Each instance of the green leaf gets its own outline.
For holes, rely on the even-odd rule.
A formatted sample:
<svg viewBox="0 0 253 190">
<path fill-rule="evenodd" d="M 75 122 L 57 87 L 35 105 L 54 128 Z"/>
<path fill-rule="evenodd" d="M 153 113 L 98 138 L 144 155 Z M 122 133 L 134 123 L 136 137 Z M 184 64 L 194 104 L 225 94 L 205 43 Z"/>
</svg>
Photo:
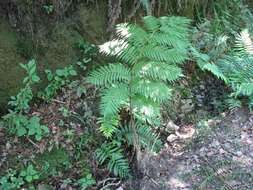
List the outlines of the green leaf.
<svg viewBox="0 0 253 190">
<path fill-rule="evenodd" d="M 57 69 L 56 72 L 57 75 L 60 76 L 64 76 L 65 75 L 65 71 L 61 69 Z"/>
<path fill-rule="evenodd" d="M 71 70 L 69 71 L 70 75 L 75 76 L 77 75 L 77 72 L 75 70 Z"/>
<path fill-rule="evenodd" d="M 20 136 L 24 136 L 27 132 L 27 130 L 23 127 L 19 126 L 17 129 L 17 134 L 20 138 Z"/>
<path fill-rule="evenodd" d="M 129 81 L 131 77 L 130 75 L 130 71 L 128 68 L 121 64 L 109 64 L 108 66 L 104 66 L 99 68 L 99 69 L 92 71 L 88 78 L 87 77 L 87 81 L 95 85 L 99 86 L 103 86 L 110 85 L 114 83 L 121 82 L 127 82 Z"/>
<path fill-rule="evenodd" d="M 31 182 L 33 181 L 33 176 L 29 176 L 31 175 L 25 177 L 26 181 L 30 183 Z"/>
<path fill-rule="evenodd" d="M 40 81 L 40 79 L 37 75 L 33 75 L 32 77 L 32 81 L 35 82 L 36 82 Z"/>
<path fill-rule="evenodd" d="M 129 90 L 127 85 L 125 84 L 116 84 L 118 85 L 113 85 L 113 86 L 107 89 L 103 90 L 101 94 L 102 94 L 100 107 L 101 113 L 103 116 L 114 115 L 120 110 L 122 106 L 127 104 L 129 99 Z"/>
</svg>

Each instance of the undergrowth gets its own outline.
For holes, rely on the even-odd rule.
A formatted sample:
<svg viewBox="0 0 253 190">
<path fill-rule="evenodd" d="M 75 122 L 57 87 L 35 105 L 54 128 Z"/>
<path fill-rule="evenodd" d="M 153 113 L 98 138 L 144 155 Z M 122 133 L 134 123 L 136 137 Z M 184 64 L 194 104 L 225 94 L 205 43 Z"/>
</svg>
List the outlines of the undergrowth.
<svg viewBox="0 0 253 190">
<path fill-rule="evenodd" d="M 30 158 L 21 157 L 19 164 L 10 167 L 0 175 L 0 188 L 4 190 L 25 188 L 34 189 L 45 180 L 58 188 L 74 187 L 80 189 L 85 189 L 117 184 L 134 176 L 133 168 L 135 159 L 138 164 L 141 160 L 141 152 L 149 152 L 158 153 L 163 147 L 163 142 L 159 134 L 168 135 L 161 130 L 163 120 L 161 110 L 166 108 L 168 112 L 173 112 L 173 104 L 168 103 L 178 88 L 184 98 L 192 98 L 192 91 L 185 87 L 184 82 L 189 80 L 189 84 L 197 83 L 203 79 L 197 73 L 209 72 L 223 82 L 224 98 L 221 102 L 216 101 L 215 109 L 226 110 L 225 108 L 233 109 L 242 106 L 246 102 L 251 111 L 253 103 L 252 63 L 253 57 L 252 27 L 249 23 L 251 16 L 247 8 L 243 7 L 240 1 L 234 1 L 223 3 L 214 3 L 211 11 L 214 13 L 211 21 L 203 20 L 204 12 L 198 12 L 198 18 L 201 22 L 196 28 L 191 27 L 192 21 L 184 17 L 168 16 L 157 17 L 151 16 L 144 17 L 141 24 L 124 23 L 117 25 L 114 39 L 99 46 L 89 44 L 84 41 L 78 43 L 82 56 L 76 63 L 54 71 L 45 70 L 48 85 L 37 94 L 33 89 L 34 85 L 40 84 L 40 78 L 37 73 L 37 65 L 34 59 L 20 66 L 26 71 L 26 76 L 23 80 L 23 87 L 16 96 L 11 97 L 9 104 L 9 113 L 3 117 L 3 125 L 0 129 L 13 138 L 13 142 L 6 143 L 6 149 L 21 148 Z M 196 189 L 205 189 L 218 180 L 224 190 L 230 188 L 226 181 L 235 177 L 226 172 L 225 176 L 216 173 L 222 167 L 231 167 L 237 164 L 230 162 L 221 162 L 211 166 L 207 165 L 199 172 L 203 179 Z M 103 55 L 109 56 L 114 62 L 103 65 L 89 72 L 89 76 L 83 76 L 85 72 L 95 65 L 92 58 L 99 56 L 97 49 Z M 194 143 L 204 141 L 211 133 L 210 128 L 204 123 L 199 123 L 202 133 L 194 139 Z M 46 4 L 41 8 L 48 16 L 54 14 L 55 8 L 52 4 Z M 191 73 L 184 67 L 191 62 L 198 67 Z M 148 11 L 150 5 L 145 1 L 141 1 Z M 241 25 L 250 29 L 240 31 Z M 233 14 L 238 16 L 233 20 Z M 184 117 L 192 118 L 190 114 Z M 34 147 L 30 152 L 29 146 Z M 30 155 L 35 151 L 37 155 Z M 4 153 L 8 156 L 8 150 Z M 3 163 L 9 162 L 3 159 Z"/>
</svg>

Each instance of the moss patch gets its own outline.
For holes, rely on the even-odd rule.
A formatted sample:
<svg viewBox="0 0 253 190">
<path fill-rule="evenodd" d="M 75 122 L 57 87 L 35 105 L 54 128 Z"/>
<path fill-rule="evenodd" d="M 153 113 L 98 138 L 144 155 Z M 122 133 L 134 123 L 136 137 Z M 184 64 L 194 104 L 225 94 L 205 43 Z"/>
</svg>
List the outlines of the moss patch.
<svg viewBox="0 0 253 190">
<path fill-rule="evenodd" d="M 42 173 L 42 178 L 45 178 L 51 175 L 55 175 L 57 173 L 66 169 L 70 162 L 70 159 L 68 154 L 66 150 L 62 148 L 56 149 L 58 148 L 53 148 L 50 152 L 48 151 L 45 152 L 36 156 L 34 160 L 35 163 L 40 169 Z"/>
<path fill-rule="evenodd" d="M 23 70 L 20 68 L 19 63 L 24 62 L 24 59 L 19 55 L 17 51 L 16 46 L 18 40 L 18 36 L 4 20 L 0 19 L 0 74 L 0 112 L 5 110 L 6 108 L 6 104 L 10 97 L 11 96 L 16 94 L 22 83 L 22 79 L 24 74 Z"/>
</svg>

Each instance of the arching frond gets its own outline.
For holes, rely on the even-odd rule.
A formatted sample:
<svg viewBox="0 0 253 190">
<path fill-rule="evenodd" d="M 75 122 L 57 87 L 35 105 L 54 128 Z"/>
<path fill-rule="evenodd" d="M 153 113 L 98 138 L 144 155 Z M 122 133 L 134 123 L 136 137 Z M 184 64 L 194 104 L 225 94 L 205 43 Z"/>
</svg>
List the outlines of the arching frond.
<svg viewBox="0 0 253 190">
<path fill-rule="evenodd" d="M 181 37 L 177 36 L 172 33 L 157 33 L 151 40 L 153 41 L 151 42 L 157 43 L 157 44 L 165 46 L 170 47 L 178 48 L 183 50 L 188 48 L 190 47 L 190 43 L 188 39 L 186 38 L 182 39 Z"/>
<path fill-rule="evenodd" d="M 161 140 L 159 139 L 159 135 L 154 132 L 150 127 L 150 126 L 144 124 L 140 122 L 137 122 L 135 128 L 137 132 L 141 146 L 146 149 L 150 151 L 157 152 L 161 150 L 162 144 Z M 123 139 L 130 145 L 134 145 L 134 135 L 132 129 L 129 125 L 124 125 L 126 126 L 123 126 L 118 129 L 117 136 Z"/>
<path fill-rule="evenodd" d="M 101 125 L 99 129 L 103 134 L 106 138 L 111 138 L 113 134 L 116 130 L 118 125 L 119 125 L 119 118 L 118 114 L 115 115 L 105 116 L 99 119 L 99 123 L 101 123 Z"/>
<path fill-rule="evenodd" d="M 188 59 L 187 50 L 185 49 L 174 49 L 176 48 L 169 49 L 157 46 L 148 46 L 143 49 L 143 57 L 153 61 L 157 61 L 164 62 L 172 64 L 178 64 L 183 62 L 187 60 Z"/>
<path fill-rule="evenodd" d="M 156 102 L 163 102 L 166 100 L 170 99 L 172 90 L 165 84 L 161 82 L 157 82 L 146 79 L 137 78 L 137 79 L 133 81 L 132 89 L 133 93 L 139 94 L 146 97 L 147 98 L 151 99 Z"/>
<path fill-rule="evenodd" d="M 123 65 L 121 64 L 109 64 L 109 65 L 98 68 L 100 69 L 95 70 L 87 77 L 87 81 L 95 85 L 100 86 L 105 86 L 110 85 L 115 82 L 128 82 L 130 79 L 130 70 Z"/>
<path fill-rule="evenodd" d="M 177 36 L 186 37 L 183 35 L 188 34 L 189 30 L 189 26 L 191 22 L 191 20 L 185 17 L 172 16 L 168 17 L 169 16 L 162 16 L 164 17 L 160 17 L 159 20 L 161 24 L 161 26 L 160 30 L 163 32 L 172 32 L 176 34 Z"/>
<path fill-rule="evenodd" d="M 126 105 L 128 103 L 129 97 L 129 92 L 128 85 L 124 84 L 116 84 L 114 85 L 113 85 L 109 88 L 103 90 L 101 94 L 102 95 L 101 100 L 100 108 L 101 114 L 105 116 L 109 115 L 113 115 L 117 114 L 120 109 L 122 105 Z"/>
<path fill-rule="evenodd" d="M 225 82 L 227 82 L 227 79 L 218 66 L 214 64 L 213 64 L 208 63 L 204 65 L 202 69 L 204 70 L 208 70 L 209 71 L 218 78 L 224 81 Z"/>
<path fill-rule="evenodd" d="M 145 96 L 139 95 L 138 94 L 133 97 L 132 98 L 133 111 L 137 119 L 141 120 L 139 121 L 147 122 L 150 124 L 159 125 L 160 121 L 160 116 L 161 118 L 160 111 L 160 103 L 156 102 L 155 102 L 151 99 L 146 98 Z"/>
<path fill-rule="evenodd" d="M 130 170 L 128 162 L 125 158 L 123 154 L 123 150 L 117 145 L 117 143 L 112 142 L 110 143 L 103 143 L 101 147 L 97 149 L 96 153 L 96 157 L 98 161 L 101 164 L 105 164 L 103 163 L 108 162 L 107 166 L 108 170 L 114 174 L 116 176 L 118 176 L 122 178 L 125 178 L 130 176 Z"/>
<path fill-rule="evenodd" d="M 160 143 L 157 136 L 149 126 L 159 126 L 161 118 L 160 105 L 171 96 L 171 89 L 167 83 L 173 82 L 183 76 L 182 71 L 178 65 L 188 60 L 189 42 L 188 37 L 190 20 L 180 17 L 167 17 L 157 18 L 150 16 L 144 18 L 143 27 L 133 24 L 121 24 L 117 26 L 115 39 L 101 46 L 100 51 L 111 56 L 115 56 L 126 65 L 118 64 L 111 64 L 100 68 L 92 72 L 88 78 L 91 83 L 104 88 L 101 94 L 101 100 L 100 109 L 101 117 L 100 121 L 101 125 L 100 130 L 104 135 L 111 140 L 116 139 L 120 136 L 128 141 L 128 144 L 133 144 L 133 133 L 130 128 L 118 127 L 125 123 L 129 123 L 131 128 L 136 129 L 137 133 L 141 140 L 140 142 L 142 147 L 150 149 L 154 146 L 157 151 Z M 101 163 L 107 162 L 109 170 L 115 174 L 124 177 L 128 170 L 127 164 L 123 158 L 122 152 L 118 152 L 118 145 L 110 144 L 108 149 L 104 146 L 98 157 Z M 123 113 L 127 115 L 126 119 L 118 115 Z M 119 134 L 113 136 L 117 130 Z M 137 124 L 136 121 L 141 121 L 141 124 Z M 140 147 L 135 144 L 136 148 Z M 122 140 L 117 141 L 122 143 Z"/>
<path fill-rule="evenodd" d="M 141 76 L 150 78 L 154 80 L 157 80 L 169 82 L 173 82 L 177 80 L 181 77 L 183 76 L 182 69 L 174 65 L 166 64 L 168 63 L 162 62 L 153 61 L 151 62 L 140 62 L 136 64 L 135 65 L 133 68 L 133 73 L 134 71 L 137 75 L 141 75 Z"/>
<path fill-rule="evenodd" d="M 160 26 L 159 19 L 155 18 L 157 17 L 151 16 L 147 16 L 143 18 L 144 22 L 144 26 L 147 31 L 152 32 L 157 32 L 159 30 Z"/>
<path fill-rule="evenodd" d="M 236 38 L 236 46 L 239 50 L 243 50 L 242 52 L 243 54 L 243 51 L 248 54 L 253 56 L 253 43 L 248 30 L 246 29 L 242 31 Z"/>
<path fill-rule="evenodd" d="M 251 82 L 247 82 L 249 83 L 242 83 L 235 86 L 236 94 L 236 95 L 240 95 L 249 96 L 253 95 L 253 83 Z"/>
</svg>

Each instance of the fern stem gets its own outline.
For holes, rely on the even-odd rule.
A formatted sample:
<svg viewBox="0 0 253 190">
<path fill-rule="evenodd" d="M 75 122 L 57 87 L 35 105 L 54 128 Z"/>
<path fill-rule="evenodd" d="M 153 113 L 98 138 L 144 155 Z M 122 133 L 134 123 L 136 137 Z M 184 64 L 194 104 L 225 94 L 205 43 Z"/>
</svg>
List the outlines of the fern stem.
<svg viewBox="0 0 253 190">
<path fill-rule="evenodd" d="M 133 72 L 131 72 L 131 76 L 129 84 L 129 89 L 130 95 L 129 102 L 130 106 L 129 104 L 130 118 L 130 123 L 129 123 L 134 135 L 133 140 L 134 147 L 134 151 L 136 152 L 137 163 L 138 163 L 140 159 L 141 147 L 140 149 L 139 137 L 137 133 L 135 122 L 134 114 L 133 110 L 132 97 L 133 97 L 132 90 Z"/>
</svg>

